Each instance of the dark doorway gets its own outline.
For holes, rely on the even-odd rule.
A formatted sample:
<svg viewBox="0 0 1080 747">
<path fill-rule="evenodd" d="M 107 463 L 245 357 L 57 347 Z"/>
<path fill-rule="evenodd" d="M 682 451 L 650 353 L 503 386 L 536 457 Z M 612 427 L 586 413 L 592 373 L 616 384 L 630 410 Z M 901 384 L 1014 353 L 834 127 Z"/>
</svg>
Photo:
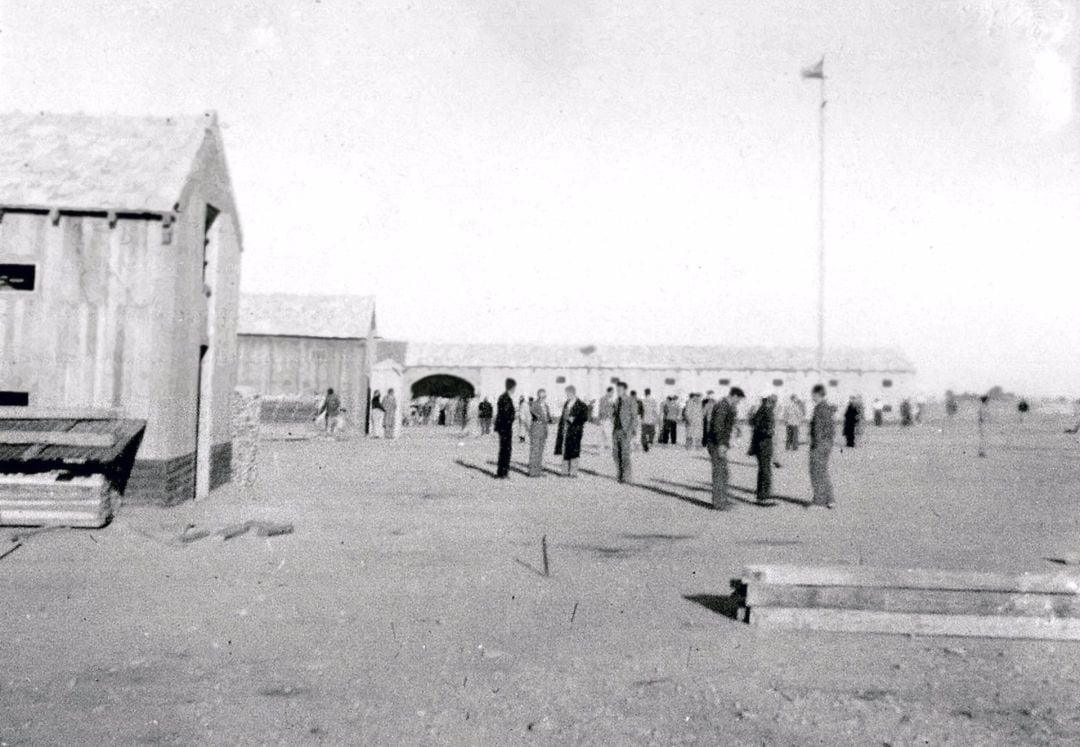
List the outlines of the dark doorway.
<svg viewBox="0 0 1080 747">
<path fill-rule="evenodd" d="M 415 382 L 410 389 L 413 398 L 433 397 L 446 398 L 475 397 L 474 386 L 467 381 L 456 376 L 440 374 L 425 377 Z"/>
</svg>

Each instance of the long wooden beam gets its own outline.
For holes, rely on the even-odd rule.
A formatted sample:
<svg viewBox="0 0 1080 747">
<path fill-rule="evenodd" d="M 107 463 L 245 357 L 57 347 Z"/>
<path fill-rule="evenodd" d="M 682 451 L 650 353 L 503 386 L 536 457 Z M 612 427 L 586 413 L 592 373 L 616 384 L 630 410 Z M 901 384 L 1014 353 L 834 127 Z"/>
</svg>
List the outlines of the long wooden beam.
<svg viewBox="0 0 1080 747">
<path fill-rule="evenodd" d="M 746 603 L 754 613 L 765 607 L 849 610 L 871 610 L 889 612 L 976 615 L 990 615 L 1074 618 L 1080 619 L 1080 595 L 1031 593 L 853 587 L 795 586 L 764 584 L 752 584 L 747 588 Z"/>
<path fill-rule="evenodd" d="M 1080 641 L 1080 619 L 1052 619 L 1036 617 L 1023 617 L 910 613 L 855 610 L 830 610 L 762 607 L 750 610 L 750 624 L 764 629 L 810 630 L 817 631 L 942 636 L 983 637 L 1023 639 Z"/>
<path fill-rule="evenodd" d="M 1064 594 L 1080 594 L 1080 572 L 1030 573 L 1013 574 L 946 570 L 881 568 L 857 566 L 752 565 L 745 569 L 742 579 L 750 586 L 760 583 L 806 586 L 867 587 L 889 588 Z"/>
<path fill-rule="evenodd" d="M 45 444 L 55 446 L 67 446 L 97 448 L 105 448 L 114 446 L 116 442 L 115 435 L 108 433 L 60 431 L 6 430 L 0 430 L 0 444 L 9 445 L 22 445 Z"/>
</svg>

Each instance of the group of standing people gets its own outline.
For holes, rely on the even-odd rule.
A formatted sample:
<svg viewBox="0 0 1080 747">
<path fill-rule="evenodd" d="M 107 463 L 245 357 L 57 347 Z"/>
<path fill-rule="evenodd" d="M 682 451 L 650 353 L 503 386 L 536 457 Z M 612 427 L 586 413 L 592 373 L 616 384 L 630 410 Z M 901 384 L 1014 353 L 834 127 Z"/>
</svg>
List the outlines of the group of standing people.
<svg viewBox="0 0 1080 747">
<path fill-rule="evenodd" d="M 398 405 L 393 388 L 389 388 L 384 398 L 378 390 L 373 392 L 370 408 L 371 417 L 370 432 L 372 437 L 394 439 L 398 437 Z"/>
<path fill-rule="evenodd" d="M 703 442 L 712 463 L 712 508 L 723 511 L 730 509 L 728 452 L 736 434 L 738 410 L 746 395 L 740 387 L 732 387 L 724 398 L 703 402 L 694 394 L 680 413 L 688 429 L 687 446 Z M 663 413 L 667 427 L 667 410 L 660 409 L 647 388 L 642 401 L 620 381 L 600 400 L 596 412 L 605 446 L 609 445 L 616 467 L 616 479 L 621 483 L 632 483 L 632 449 L 639 434 L 643 450 L 648 451 L 649 424 L 643 422 Z M 527 418 L 530 444 L 528 475 L 535 478 L 544 475 L 543 461 L 553 417 L 544 388 L 526 404 L 524 397 L 515 401 L 517 382 L 509 377 L 504 393 L 497 400 L 494 428 L 499 438 L 496 478 L 509 478 L 516 422 Z M 835 504 L 828 467 L 835 435 L 835 408 L 828 402 L 825 386 L 816 384 L 812 392 L 814 407 L 811 418 L 809 471 L 813 495 L 812 507 L 833 508 Z M 757 459 L 758 469 L 756 496 L 761 504 L 771 501 L 777 396 L 768 391 L 750 415 L 751 436 L 749 454 Z M 555 454 L 563 457 L 565 476 L 577 478 L 585 427 L 593 418 L 590 406 L 578 398 L 574 385 L 565 387 L 566 400 L 558 420 Z M 798 450 L 798 426 L 804 415 L 801 402 L 794 395 L 783 413 L 787 430 L 785 449 Z"/>
</svg>

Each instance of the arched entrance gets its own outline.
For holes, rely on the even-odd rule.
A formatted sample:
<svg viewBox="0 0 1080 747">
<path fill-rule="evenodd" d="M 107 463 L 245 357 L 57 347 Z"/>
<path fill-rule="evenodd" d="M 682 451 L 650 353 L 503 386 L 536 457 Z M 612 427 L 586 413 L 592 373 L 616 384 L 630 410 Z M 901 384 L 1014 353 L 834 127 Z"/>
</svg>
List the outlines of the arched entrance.
<svg viewBox="0 0 1080 747">
<path fill-rule="evenodd" d="M 428 397 L 434 397 L 450 399 L 471 398 L 475 397 L 475 390 L 472 384 L 459 377 L 446 374 L 436 374 L 421 378 L 412 384 L 411 393 L 413 399 Z"/>
</svg>

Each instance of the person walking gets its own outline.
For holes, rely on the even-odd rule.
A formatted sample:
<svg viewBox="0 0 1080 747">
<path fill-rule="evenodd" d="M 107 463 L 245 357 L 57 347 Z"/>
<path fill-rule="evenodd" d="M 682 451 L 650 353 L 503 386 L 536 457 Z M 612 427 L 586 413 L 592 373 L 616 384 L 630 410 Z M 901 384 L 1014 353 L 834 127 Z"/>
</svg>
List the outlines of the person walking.
<svg viewBox="0 0 1080 747">
<path fill-rule="evenodd" d="M 618 482 L 623 483 L 632 483 L 631 447 L 637 416 L 636 402 L 628 395 L 628 385 L 624 382 L 618 382 L 617 387 L 617 393 L 614 406 L 612 420 L 613 452 Z"/>
<path fill-rule="evenodd" d="M 818 384 L 813 387 L 812 396 L 815 403 L 810 426 L 810 449 L 809 468 L 813 494 L 812 507 L 833 508 L 835 504 L 830 476 L 828 470 L 828 463 L 835 436 L 834 409 L 827 401 L 827 393 L 824 385 Z"/>
<path fill-rule="evenodd" d="M 712 466 L 712 506 L 714 510 L 728 510 L 733 506 L 727 494 L 728 472 L 727 452 L 730 448 L 738 407 L 746 394 L 738 387 L 732 387 L 726 397 L 720 399 L 714 406 L 709 419 L 710 427 L 706 442 Z"/>
<path fill-rule="evenodd" d="M 634 430 L 631 434 L 631 449 L 634 450 L 641 448 L 641 419 L 643 415 L 643 405 L 642 401 L 637 395 L 636 390 L 631 390 L 629 395 L 634 404 L 637 417 L 635 420 L 635 426 Z"/>
<path fill-rule="evenodd" d="M 371 407 L 371 436 L 374 438 L 382 438 L 384 434 L 384 429 L 385 413 L 380 392 L 377 390 L 372 394 Z"/>
<path fill-rule="evenodd" d="M 855 396 L 850 396 L 848 405 L 845 409 L 843 431 L 847 448 L 856 448 L 856 437 L 860 420 L 859 409 Z"/>
<path fill-rule="evenodd" d="M 507 378 L 505 384 L 505 392 L 498 398 L 495 422 L 495 430 L 499 437 L 499 445 L 496 477 L 502 479 L 508 478 L 512 451 L 515 417 L 514 396 L 517 384 L 513 378 Z"/>
<path fill-rule="evenodd" d="M 656 437 L 656 430 L 659 417 L 659 406 L 657 402 L 651 395 L 651 389 L 647 388 L 644 391 L 644 397 L 641 403 L 641 439 L 643 452 L 647 453 L 654 442 Z"/>
<path fill-rule="evenodd" d="M 987 430 L 990 421 L 989 402 L 989 395 L 984 395 L 980 397 L 980 402 L 977 415 L 978 421 L 978 456 L 984 458 L 987 456 Z"/>
<path fill-rule="evenodd" d="M 613 418 L 615 406 L 615 396 L 613 387 L 608 387 L 604 397 L 599 400 L 597 416 L 601 432 L 601 444 L 603 449 L 608 450 L 612 448 L 613 423 Z"/>
<path fill-rule="evenodd" d="M 875 427 L 882 427 L 884 420 L 884 404 L 879 398 L 875 398 L 871 405 L 873 414 L 873 418 Z"/>
<path fill-rule="evenodd" d="M 398 407 L 393 388 L 389 388 L 386 396 L 383 400 L 383 406 L 385 414 L 385 434 L 388 439 L 397 439 Z"/>
<path fill-rule="evenodd" d="M 528 473 L 530 477 L 543 477 L 543 459 L 549 432 L 549 425 L 551 421 L 551 416 L 547 401 L 545 389 L 539 389 L 530 407 L 531 422 L 529 439 L 530 447 L 530 452 Z"/>
<path fill-rule="evenodd" d="M 761 503 L 768 502 L 771 498 L 773 458 L 773 442 L 775 431 L 775 405 L 778 397 L 772 392 L 767 390 L 762 396 L 761 402 L 751 418 L 750 425 L 752 429 L 750 446 L 748 455 L 756 457 L 758 466 L 756 492 L 757 501 Z"/>
<path fill-rule="evenodd" d="M 688 450 L 700 447 L 704 420 L 700 394 L 696 393 L 691 393 L 685 406 L 682 415 L 685 426 L 685 445 Z"/>
<path fill-rule="evenodd" d="M 316 422 L 321 416 L 325 415 L 325 429 L 328 435 L 333 435 L 337 428 L 339 415 L 342 410 L 340 398 L 335 392 L 333 388 L 328 388 L 327 393 L 317 414 L 314 419 Z"/>
<path fill-rule="evenodd" d="M 562 455 L 566 468 L 566 476 L 574 478 L 578 477 L 577 465 L 581 452 L 581 448 L 585 427 L 589 420 L 590 414 L 589 407 L 577 397 L 575 386 L 567 386 L 565 390 L 566 400 L 559 422 L 556 439 L 555 454 Z"/>
<path fill-rule="evenodd" d="M 490 434 L 494 412 L 494 408 L 487 397 L 484 397 L 478 408 L 478 419 L 481 430 L 481 437 Z"/>
</svg>

